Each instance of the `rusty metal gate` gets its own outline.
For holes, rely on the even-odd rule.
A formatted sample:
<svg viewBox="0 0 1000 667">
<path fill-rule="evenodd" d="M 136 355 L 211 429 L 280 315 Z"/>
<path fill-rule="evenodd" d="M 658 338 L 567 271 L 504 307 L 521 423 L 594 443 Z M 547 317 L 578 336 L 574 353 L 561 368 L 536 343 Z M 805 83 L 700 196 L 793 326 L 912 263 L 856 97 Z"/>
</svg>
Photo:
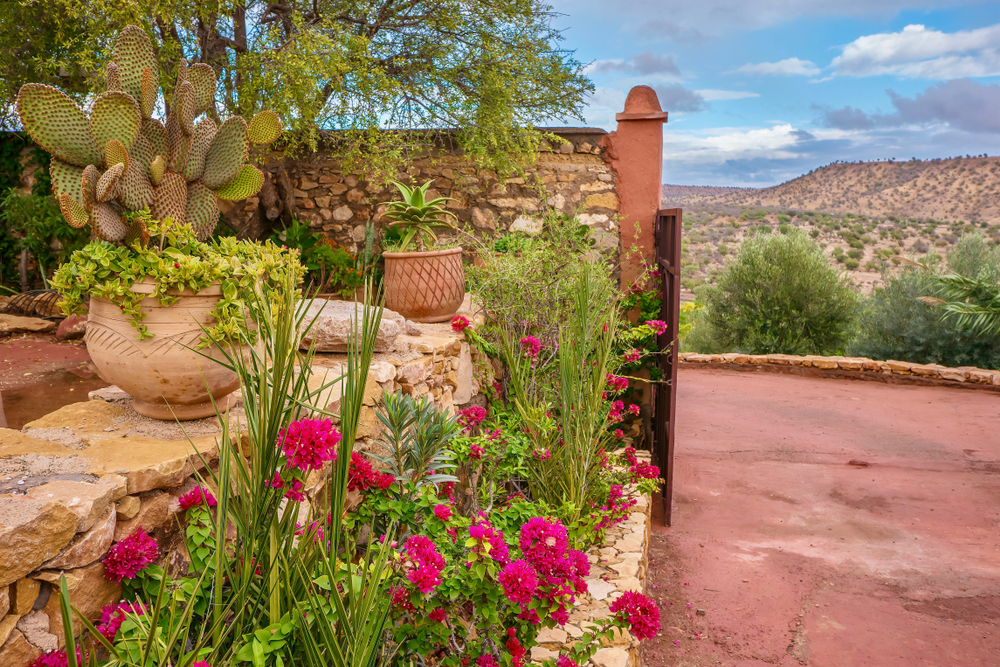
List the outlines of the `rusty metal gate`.
<svg viewBox="0 0 1000 667">
<path fill-rule="evenodd" d="M 656 266 L 659 271 L 662 295 L 661 318 L 667 325 L 666 331 L 657 338 L 661 376 L 660 382 L 652 384 L 653 414 L 653 442 L 652 451 L 655 464 L 659 467 L 665 481 L 661 494 L 664 525 L 671 526 L 671 516 L 673 481 L 678 349 L 679 310 L 680 306 L 680 277 L 682 208 L 658 210 L 654 229 Z"/>
</svg>

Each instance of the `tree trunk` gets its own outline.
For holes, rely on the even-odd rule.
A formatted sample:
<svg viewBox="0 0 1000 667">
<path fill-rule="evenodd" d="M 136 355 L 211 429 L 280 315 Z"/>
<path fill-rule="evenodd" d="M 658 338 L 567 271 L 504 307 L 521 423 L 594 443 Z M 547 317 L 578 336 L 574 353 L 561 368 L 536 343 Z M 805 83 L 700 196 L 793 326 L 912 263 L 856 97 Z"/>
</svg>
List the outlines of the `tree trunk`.
<svg viewBox="0 0 1000 667">
<path fill-rule="evenodd" d="M 20 256 L 19 268 L 20 280 L 20 286 L 21 292 L 26 292 L 30 290 L 30 286 L 28 274 L 28 248 L 22 248 Z"/>
<path fill-rule="evenodd" d="M 283 166 L 279 164 L 277 174 L 273 175 L 268 171 L 264 170 L 264 178 L 262 186 L 258 194 L 258 208 L 237 236 L 242 239 L 262 240 L 267 238 L 273 233 L 282 229 L 290 224 L 295 211 L 294 198 L 294 190 L 291 185 L 291 181 Z"/>
</svg>

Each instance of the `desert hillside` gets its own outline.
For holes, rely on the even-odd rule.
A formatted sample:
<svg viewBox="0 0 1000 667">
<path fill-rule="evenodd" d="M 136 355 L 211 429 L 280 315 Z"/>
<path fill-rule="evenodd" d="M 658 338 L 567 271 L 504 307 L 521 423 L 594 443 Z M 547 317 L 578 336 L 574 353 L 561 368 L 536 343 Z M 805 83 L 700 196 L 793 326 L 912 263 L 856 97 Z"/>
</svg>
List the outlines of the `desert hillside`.
<svg viewBox="0 0 1000 667">
<path fill-rule="evenodd" d="M 687 206 L 698 204 L 717 210 L 753 207 L 794 211 L 817 211 L 885 218 L 891 217 L 954 222 L 958 221 L 1000 223 L 1000 157 L 984 157 L 895 162 L 836 163 L 820 168 L 800 177 L 770 188 L 753 189 L 663 185 L 664 206 Z"/>
</svg>

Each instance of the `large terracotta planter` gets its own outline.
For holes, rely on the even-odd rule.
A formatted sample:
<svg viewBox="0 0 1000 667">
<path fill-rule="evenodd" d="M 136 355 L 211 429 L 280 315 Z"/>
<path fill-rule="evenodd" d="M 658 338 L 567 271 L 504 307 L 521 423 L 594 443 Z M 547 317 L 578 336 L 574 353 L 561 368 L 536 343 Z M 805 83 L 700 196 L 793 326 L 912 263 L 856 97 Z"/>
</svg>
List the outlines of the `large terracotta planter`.
<svg viewBox="0 0 1000 667">
<path fill-rule="evenodd" d="M 408 319 L 418 322 L 438 322 L 451 319 L 462 304 L 465 292 L 464 268 L 462 262 L 462 247 L 452 249 L 426 252 L 383 253 L 385 264 L 386 308 L 399 313 Z"/>
<path fill-rule="evenodd" d="M 237 375 L 193 351 L 203 334 L 200 324 L 210 326 L 216 323 L 210 313 L 221 298 L 221 285 L 213 284 L 195 295 L 188 291 L 170 291 L 180 299 L 169 307 L 162 306 L 151 296 L 143 299 L 141 307 L 146 316 L 144 321 L 153 337 L 140 341 L 129 317 L 114 302 L 92 296 L 85 339 L 89 353 L 101 378 L 119 387 L 133 397 L 133 409 L 149 418 L 191 420 L 215 415 L 216 409 L 211 400 L 213 396 L 219 409 L 226 410 L 236 401 L 233 392 L 240 386 Z M 134 285 L 131 291 L 152 295 L 154 282 L 148 279 Z M 214 358 L 224 359 L 219 348 L 207 348 L 199 351 Z"/>
</svg>

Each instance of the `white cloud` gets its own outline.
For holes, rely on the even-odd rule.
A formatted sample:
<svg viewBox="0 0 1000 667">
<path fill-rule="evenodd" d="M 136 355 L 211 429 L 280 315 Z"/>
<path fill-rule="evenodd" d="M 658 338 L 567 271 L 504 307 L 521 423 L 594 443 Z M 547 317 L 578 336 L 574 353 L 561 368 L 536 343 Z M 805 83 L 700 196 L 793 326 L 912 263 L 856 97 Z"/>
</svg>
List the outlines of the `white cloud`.
<svg viewBox="0 0 1000 667">
<path fill-rule="evenodd" d="M 647 50 L 636 55 L 629 60 L 619 59 L 610 59 L 598 60 L 585 67 L 584 73 L 590 75 L 617 72 L 631 73 L 642 75 L 669 75 L 679 77 L 681 73 L 675 62 L 672 55 L 660 55 Z"/>
<path fill-rule="evenodd" d="M 821 71 L 813 62 L 806 60 L 802 60 L 796 57 L 792 57 L 776 62 L 765 62 L 754 64 L 748 63 L 735 70 L 735 72 L 763 75 L 792 75 L 813 76 L 817 74 Z"/>
<path fill-rule="evenodd" d="M 946 33 L 917 25 L 906 26 L 901 32 L 876 34 L 861 37 L 844 47 L 843 53 L 831 62 L 837 75 L 864 76 L 893 74 L 911 78 L 940 79 L 995 76 L 1000 74 L 1000 23 L 979 29 Z"/>
<path fill-rule="evenodd" d="M 761 97 L 758 93 L 746 91 L 733 91 L 714 89 L 701 89 L 693 92 L 700 94 L 705 101 L 724 100 L 734 100 Z"/>
</svg>

